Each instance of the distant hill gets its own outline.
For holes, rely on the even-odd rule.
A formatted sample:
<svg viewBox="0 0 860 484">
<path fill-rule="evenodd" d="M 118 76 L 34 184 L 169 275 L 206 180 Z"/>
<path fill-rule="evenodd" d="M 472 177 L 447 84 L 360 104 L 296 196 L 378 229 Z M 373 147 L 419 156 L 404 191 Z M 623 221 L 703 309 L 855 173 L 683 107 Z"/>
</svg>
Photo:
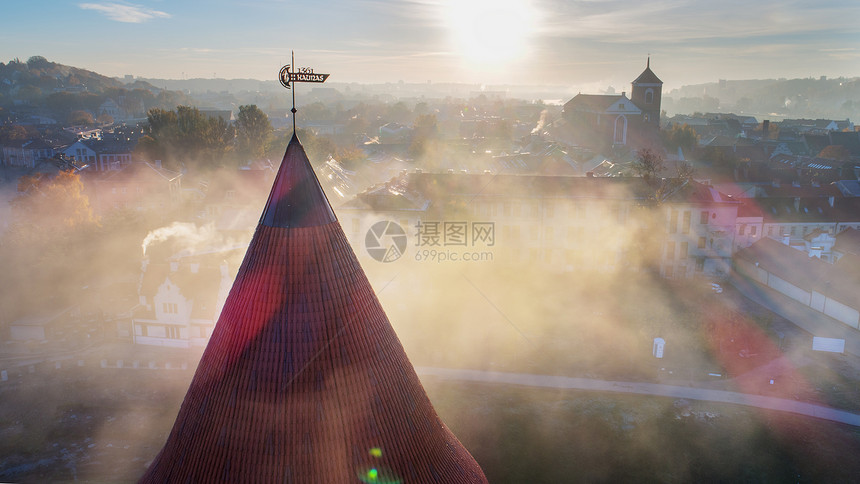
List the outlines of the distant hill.
<svg viewBox="0 0 860 484">
<path fill-rule="evenodd" d="M 74 112 L 86 111 L 96 118 L 106 110 L 100 107 L 107 100 L 113 101 L 112 113 L 121 114 L 123 120 L 144 117 L 147 110 L 153 107 L 172 109 L 181 104 L 194 104 L 190 97 L 178 92 L 164 90 L 142 80 L 127 84 L 115 79 L 88 70 L 52 62 L 41 56 L 32 56 L 25 62 L 16 59 L 0 64 L 0 115 L 4 106 L 8 108 L 6 118 L 12 121 L 36 114 L 51 117 L 61 122 L 69 120 Z"/>
<path fill-rule="evenodd" d="M 117 88 L 122 87 L 122 83 L 115 79 L 104 76 L 94 72 L 49 61 L 41 56 L 32 56 L 25 63 L 15 59 L 6 64 L 0 63 L 0 91 L 4 96 L 17 94 L 23 97 L 31 97 L 43 95 L 58 91 L 82 91 L 100 93 L 110 88 Z"/>
<path fill-rule="evenodd" d="M 777 118 L 797 118 L 860 119 L 860 78 L 821 78 L 815 79 L 721 80 L 717 82 L 689 85 L 664 93 L 663 106 L 670 114 L 688 114 L 696 111 L 703 112 L 734 112 L 738 114 L 763 115 L 778 114 Z"/>
</svg>

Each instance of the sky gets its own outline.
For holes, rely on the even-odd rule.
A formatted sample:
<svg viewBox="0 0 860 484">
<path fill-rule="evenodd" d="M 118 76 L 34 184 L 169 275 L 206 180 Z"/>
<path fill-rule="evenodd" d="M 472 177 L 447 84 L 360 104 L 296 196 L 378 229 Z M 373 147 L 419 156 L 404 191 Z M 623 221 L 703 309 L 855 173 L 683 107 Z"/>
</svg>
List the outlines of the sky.
<svg viewBox="0 0 860 484">
<path fill-rule="evenodd" d="M 743 79 L 860 76 L 860 3 L 856 0 L 707 0 L 330 0 L 210 0 L 203 2 L 177 0 L 99 1 L 0 0 L 3 24 L 0 34 L 0 62 L 40 55 L 49 60 L 114 76 L 132 75 L 149 78 L 245 78 L 275 80 L 281 66 L 289 63 L 291 49 L 296 52 L 296 65 L 331 74 L 334 82 L 464 82 L 490 85 L 541 84 L 622 88 L 641 72 L 650 53 L 652 68 L 669 88 L 721 79 Z"/>
</svg>

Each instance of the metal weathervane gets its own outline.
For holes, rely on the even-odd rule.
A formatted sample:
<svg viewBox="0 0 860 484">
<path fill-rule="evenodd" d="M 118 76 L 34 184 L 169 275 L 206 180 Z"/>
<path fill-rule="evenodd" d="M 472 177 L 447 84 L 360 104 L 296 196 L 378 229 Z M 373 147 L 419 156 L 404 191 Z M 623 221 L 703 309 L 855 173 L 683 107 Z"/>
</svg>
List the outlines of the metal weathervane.
<svg viewBox="0 0 860 484">
<path fill-rule="evenodd" d="M 296 130 L 296 114 L 297 110 L 295 106 L 295 89 L 291 88 L 291 83 L 301 82 L 316 83 L 324 83 L 331 74 L 325 74 L 315 73 L 313 69 L 308 67 L 295 67 L 294 52 L 291 52 L 291 63 L 282 67 L 279 74 L 280 83 L 286 88 L 292 90 L 292 108 L 294 131 Z"/>
</svg>

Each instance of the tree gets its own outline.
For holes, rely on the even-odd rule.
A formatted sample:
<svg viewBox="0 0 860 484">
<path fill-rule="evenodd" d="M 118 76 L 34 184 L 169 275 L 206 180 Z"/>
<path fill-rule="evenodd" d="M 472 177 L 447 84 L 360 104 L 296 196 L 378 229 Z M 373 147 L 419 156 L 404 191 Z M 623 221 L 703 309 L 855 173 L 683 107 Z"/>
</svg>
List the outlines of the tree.
<svg viewBox="0 0 860 484">
<path fill-rule="evenodd" d="M 148 141 L 144 149 L 153 153 L 163 153 L 165 162 L 177 169 L 183 163 L 195 163 L 202 167 L 221 167 L 230 149 L 235 135 L 232 127 L 221 117 L 207 117 L 196 108 L 187 106 L 178 106 L 175 112 L 154 108 L 148 112 L 148 134 L 153 141 Z"/>
<path fill-rule="evenodd" d="M 851 154 L 849 150 L 845 146 L 841 145 L 828 145 L 819 152 L 817 156 L 820 158 L 824 158 L 831 159 L 837 161 L 846 161 L 850 158 Z"/>
<path fill-rule="evenodd" d="M 334 158 L 341 163 L 347 170 L 357 170 L 363 163 L 367 161 L 367 156 L 363 151 L 356 147 L 347 147 L 338 150 Z"/>
<path fill-rule="evenodd" d="M 72 112 L 68 117 L 67 122 L 72 125 L 92 125 L 96 122 L 93 117 L 89 112 L 81 110 L 77 110 Z"/>
<path fill-rule="evenodd" d="M 638 151 L 638 155 L 632 166 L 635 173 L 647 181 L 651 180 L 658 176 L 660 172 L 664 169 L 665 165 L 663 156 L 659 152 L 652 148 L 646 148 Z"/>
<path fill-rule="evenodd" d="M 263 112 L 255 105 L 240 105 L 235 125 L 238 150 L 241 155 L 252 160 L 263 158 L 265 153 L 267 144 L 272 134 L 273 129 L 267 115 Z"/>
<path fill-rule="evenodd" d="M 693 148 L 697 145 L 699 137 L 695 130 L 686 124 L 681 125 L 675 124 L 668 130 L 663 130 L 661 133 L 663 137 L 664 143 L 668 150 L 676 151 L 679 147 L 687 151 Z"/>
<path fill-rule="evenodd" d="M 106 113 L 101 113 L 96 120 L 99 124 L 104 125 L 109 125 L 114 123 L 114 118 L 110 115 Z"/>
<path fill-rule="evenodd" d="M 0 240 L 0 283 L 4 289 L 0 294 L 0 306 L 6 311 L 5 317 L 12 318 L 44 309 L 63 307 L 77 300 L 82 287 L 92 281 L 93 261 L 97 259 L 96 252 L 98 221 L 94 216 L 79 176 L 71 171 L 63 171 L 53 178 L 46 175 L 19 178 L 19 196 L 11 202 L 12 222 Z"/>
</svg>

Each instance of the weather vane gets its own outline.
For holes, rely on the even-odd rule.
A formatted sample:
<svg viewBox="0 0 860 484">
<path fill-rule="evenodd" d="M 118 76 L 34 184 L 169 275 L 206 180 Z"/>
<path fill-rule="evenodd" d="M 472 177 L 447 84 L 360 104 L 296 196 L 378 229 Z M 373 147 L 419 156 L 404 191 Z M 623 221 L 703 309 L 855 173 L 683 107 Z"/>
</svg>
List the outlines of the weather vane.
<svg viewBox="0 0 860 484">
<path fill-rule="evenodd" d="M 312 68 L 306 67 L 295 67 L 294 50 L 291 53 L 291 63 L 282 67 L 279 74 L 280 82 L 285 88 L 292 90 L 292 108 L 294 131 L 296 130 L 296 114 L 297 110 L 295 106 L 295 89 L 292 89 L 291 84 L 297 82 L 324 83 L 331 74 L 325 74 L 315 73 Z M 295 68 L 295 72 L 290 70 Z"/>
</svg>

